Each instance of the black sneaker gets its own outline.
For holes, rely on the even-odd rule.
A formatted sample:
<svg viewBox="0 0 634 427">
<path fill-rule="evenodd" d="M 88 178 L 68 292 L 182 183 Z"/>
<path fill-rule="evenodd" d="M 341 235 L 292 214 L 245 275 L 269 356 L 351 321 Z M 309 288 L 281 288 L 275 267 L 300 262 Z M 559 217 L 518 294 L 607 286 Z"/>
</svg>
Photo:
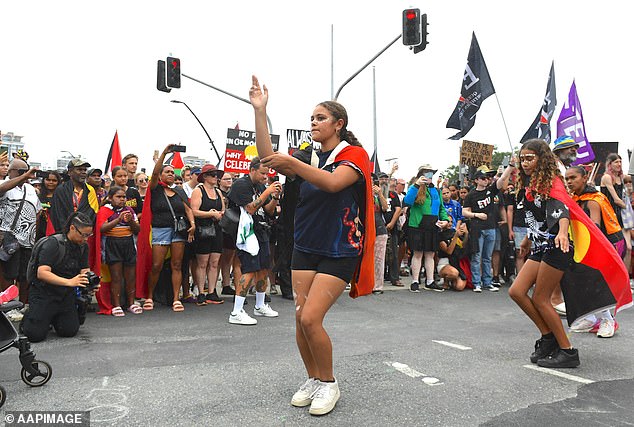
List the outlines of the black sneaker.
<svg viewBox="0 0 634 427">
<path fill-rule="evenodd" d="M 433 283 L 423 285 L 423 289 L 433 291 L 440 292 L 444 292 L 445 289 L 434 281 Z"/>
<path fill-rule="evenodd" d="M 499 277 L 493 277 L 492 282 L 492 286 L 497 287 L 495 288 L 499 288 L 501 287 L 501 283 L 500 282 Z"/>
<path fill-rule="evenodd" d="M 554 337 L 549 339 L 545 338 L 541 338 L 536 341 L 535 346 L 535 351 L 531 354 L 530 359 L 531 363 L 537 363 L 539 359 L 541 359 L 550 355 L 555 351 L 559 349 L 558 343 Z"/>
<path fill-rule="evenodd" d="M 224 300 L 219 297 L 216 292 L 212 292 L 214 293 L 209 293 L 207 294 L 205 299 L 206 303 L 211 304 L 220 304 L 224 303 Z"/>
<path fill-rule="evenodd" d="M 412 282 L 410 286 L 410 292 L 416 292 L 416 293 L 420 292 L 419 289 L 419 283 L 417 282 Z"/>
<path fill-rule="evenodd" d="M 207 305 L 207 303 L 205 295 L 201 293 L 196 297 L 196 305 L 201 306 Z"/>
<path fill-rule="evenodd" d="M 222 289 L 221 294 L 224 295 L 231 295 L 229 296 L 235 295 L 235 290 L 230 286 L 223 286 Z"/>
<path fill-rule="evenodd" d="M 561 349 L 558 349 L 550 355 L 543 358 L 541 358 L 537 361 L 537 365 L 541 367 L 550 368 L 575 368 L 580 365 L 580 361 L 578 351 L 577 349 L 572 349 L 572 354 L 569 354 L 568 352 Z"/>
</svg>

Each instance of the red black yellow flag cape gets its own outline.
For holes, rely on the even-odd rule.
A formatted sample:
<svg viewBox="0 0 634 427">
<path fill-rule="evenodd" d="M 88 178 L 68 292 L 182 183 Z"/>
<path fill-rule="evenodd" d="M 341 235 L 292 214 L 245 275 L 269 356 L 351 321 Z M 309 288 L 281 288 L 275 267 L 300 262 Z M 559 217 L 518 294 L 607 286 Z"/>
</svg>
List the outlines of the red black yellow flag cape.
<svg viewBox="0 0 634 427">
<path fill-rule="evenodd" d="M 351 288 L 349 296 L 353 298 L 370 294 L 374 287 L 374 256 L 375 232 L 374 209 L 372 187 L 371 168 L 369 159 L 366 151 L 362 147 L 349 145 L 343 149 L 335 156 L 335 162 L 345 161 L 349 161 L 355 164 L 363 173 L 365 184 L 365 213 L 363 222 L 365 229 L 361 258 L 351 282 Z"/>
<path fill-rule="evenodd" d="M 106 205 L 100 208 L 97 214 L 96 223 L 94 230 L 95 242 L 95 261 L 99 268 L 101 279 L 100 287 L 99 288 L 95 295 L 99 308 L 97 314 L 111 315 L 113 306 L 111 300 L 111 280 L 108 267 L 107 265 L 101 263 L 101 241 L 102 236 L 100 231 L 101 227 L 114 212 L 111 208 Z"/>
<path fill-rule="evenodd" d="M 615 308 L 615 314 L 619 311 L 632 306 L 632 295 L 629 284 L 629 276 L 622 260 L 613 246 L 596 225 L 571 198 L 566 191 L 561 179 L 555 179 L 550 193 L 550 197 L 560 201 L 568 207 L 570 215 L 570 229 L 574 246 L 574 258 L 571 267 L 565 272 L 561 282 L 561 288 L 565 298 L 568 325 L 572 326 L 576 320 L 580 319 L 589 314 Z"/>
<path fill-rule="evenodd" d="M 136 298 L 153 298 L 148 295 L 148 280 L 152 265 L 151 227 L 152 220 L 151 199 L 151 189 L 148 188 L 145 196 L 140 223 L 140 230 L 138 235 L 137 244 L 136 282 Z"/>
</svg>

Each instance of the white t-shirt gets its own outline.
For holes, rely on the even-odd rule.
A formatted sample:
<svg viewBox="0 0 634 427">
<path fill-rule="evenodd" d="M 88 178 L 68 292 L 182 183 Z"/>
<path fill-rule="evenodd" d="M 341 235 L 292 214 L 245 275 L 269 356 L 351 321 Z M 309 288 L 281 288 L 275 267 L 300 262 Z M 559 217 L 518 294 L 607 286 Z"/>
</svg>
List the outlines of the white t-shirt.
<svg viewBox="0 0 634 427">
<path fill-rule="evenodd" d="M 26 197 L 16 225 L 13 231 L 18 241 L 22 247 L 30 248 L 35 244 L 36 221 L 37 215 L 42 208 L 40 201 L 33 186 L 25 182 L 21 187 L 14 187 L 0 197 L 0 231 L 11 231 L 11 227 L 17 210 L 26 190 Z"/>
</svg>

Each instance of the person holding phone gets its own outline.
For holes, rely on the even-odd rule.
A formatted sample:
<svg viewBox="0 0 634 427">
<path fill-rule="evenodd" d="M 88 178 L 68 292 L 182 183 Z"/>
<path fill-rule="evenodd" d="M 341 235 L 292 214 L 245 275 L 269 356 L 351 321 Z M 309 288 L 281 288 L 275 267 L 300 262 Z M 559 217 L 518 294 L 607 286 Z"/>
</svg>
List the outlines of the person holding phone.
<svg viewBox="0 0 634 427">
<path fill-rule="evenodd" d="M 439 231 L 451 225 L 451 219 L 448 215 L 437 188 L 433 184 L 432 178 L 436 171 L 429 165 L 424 165 L 419 168 L 416 181 L 409 189 L 403 201 L 404 205 L 409 206 L 408 235 L 407 233 L 408 246 L 413 252 L 411 264 L 412 280 L 410 287 L 410 292 L 420 292 L 419 278 L 424 257 L 425 274 L 426 278 L 423 289 L 444 292 L 443 287 L 434 282 L 434 258 L 439 246 Z"/>
<path fill-rule="evenodd" d="M 190 242 L 194 240 L 195 224 L 193 212 L 187 201 L 187 197 L 182 188 L 174 185 L 175 179 L 174 168 L 168 164 L 164 164 L 165 155 L 173 151 L 174 144 L 167 145 L 158 158 L 152 173 L 144 203 L 143 214 L 141 218 L 141 229 L 138 240 L 137 285 L 137 295 L 146 296 L 143 306 L 143 311 L 149 311 L 154 309 L 153 295 L 168 249 L 171 254 L 170 261 L 173 296 L 172 311 L 177 312 L 184 312 L 184 307 L 179 298 L 179 291 L 182 279 L 182 262 L 186 240 Z M 189 228 L 183 232 L 176 230 L 176 223 L 184 218 L 188 220 Z M 151 227 L 151 250 L 148 241 Z M 148 269 L 150 273 L 148 278 Z"/>
</svg>

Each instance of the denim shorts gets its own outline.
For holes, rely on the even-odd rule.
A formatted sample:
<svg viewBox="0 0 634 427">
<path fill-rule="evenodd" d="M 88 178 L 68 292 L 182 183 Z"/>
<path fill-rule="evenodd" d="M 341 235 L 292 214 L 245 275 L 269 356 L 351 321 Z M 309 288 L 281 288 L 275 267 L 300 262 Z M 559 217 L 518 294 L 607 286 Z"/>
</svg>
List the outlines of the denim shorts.
<svg viewBox="0 0 634 427">
<path fill-rule="evenodd" d="M 515 249 L 519 250 L 521 243 L 523 240 L 527 235 L 528 228 L 524 227 L 519 227 L 513 226 L 514 239 L 515 245 Z"/>
<path fill-rule="evenodd" d="M 186 235 L 175 233 L 173 228 L 171 227 L 162 228 L 158 227 L 152 227 L 152 245 L 161 245 L 166 246 L 172 243 L 181 242 L 186 242 L 187 240 Z"/>
</svg>

